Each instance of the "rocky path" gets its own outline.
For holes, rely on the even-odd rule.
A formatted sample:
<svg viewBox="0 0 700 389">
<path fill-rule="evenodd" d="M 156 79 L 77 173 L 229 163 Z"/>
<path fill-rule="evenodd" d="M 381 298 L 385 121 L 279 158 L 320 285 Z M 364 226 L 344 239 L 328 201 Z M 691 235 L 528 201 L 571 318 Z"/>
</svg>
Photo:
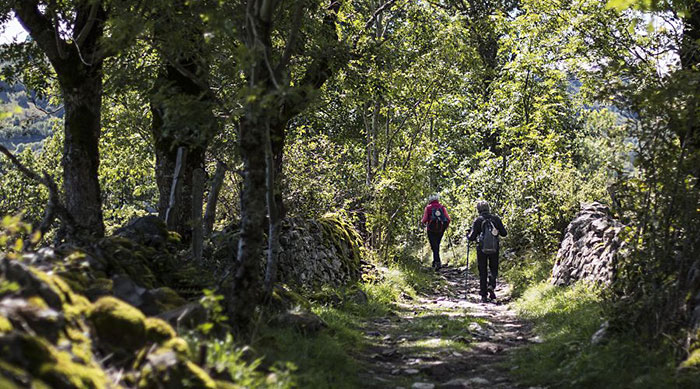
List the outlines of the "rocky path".
<svg viewBox="0 0 700 389">
<path fill-rule="evenodd" d="M 496 290 L 497 302 L 481 303 L 478 293 L 478 279 L 472 273 L 465 284 L 465 268 L 447 268 L 440 269 L 440 276 L 444 279 L 432 294 L 413 300 L 403 301 L 391 315 L 376 318 L 366 324 L 364 330 L 369 346 L 360 358 L 363 366 L 362 381 L 369 388 L 481 388 L 509 388 L 520 387 L 510 379 L 508 367 L 503 364 L 509 353 L 532 342 L 539 341 L 531 333 L 528 325 L 518 319 L 508 305 L 509 293 L 507 285 L 502 285 Z"/>
</svg>

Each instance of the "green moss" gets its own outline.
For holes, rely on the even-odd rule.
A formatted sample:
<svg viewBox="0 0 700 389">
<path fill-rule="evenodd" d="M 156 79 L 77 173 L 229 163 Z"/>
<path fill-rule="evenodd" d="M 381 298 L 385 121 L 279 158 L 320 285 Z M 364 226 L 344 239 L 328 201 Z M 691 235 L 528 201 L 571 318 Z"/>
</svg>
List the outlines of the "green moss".
<svg viewBox="0 0 700 389">
<path fill-rule="evenodd" d="M 0 334 L 12 331 L 13 327 L 9 320 L 4 316 L 0 316 Z"/>
<path fill-rule="evenodd" d="M 272 299 L 282 307 L 287 308 L 298 306 L 302 307 L 308 310 L 312 309 L 309 301 L 301 295 L 293 291 L 286 285 L 282 284 L 277 284 L 274 288 L 272 295 Z"/>
<path fill-rule="evenodd" d="M 84 293 L 90 282 L 90 281 L 86 274 L 77 270 L 69 270 L 67 271 L 58 272 L 57 274 L 62 280 L 68 284 L 73 291 L 77 291 L 79 293 Z"/>
<path fill-rule="evenodd" d="M 170 349 L 183 356 L 187 356 L 189 353 L 189 347 L 187 342 L 183 338 L 176 337 L 165 342 L 162 346 L 163 348 Z"/>
<path fill-rule="evenodd" d="M 246 387 L 242 386 L 241 386 L 227 381 L 215 380 L 216 389 L 242 389 Z"/>
<path fill-rule="evenodd" d="M 13 366 L 24 369 L 33 376 L 48 384 L 51 388 L 94 389 L 106 388 L 107 379 L 104 373 L 99 367 L 89 364 L 82 364 L 74 362 L 71 354 L 67 352 L 58 350 L 49 343 L 45 339 L 25 334 L 18 333 L 10 337 L 3 338 L 2 351 L 2 356 Z M 1 369 L 6 370 L 8 365 L 3 365 Z"/>
<path fill-rule="evenodd" d="M 63 388 L 92 389 L 105 388 L 108 381 L 103 371 L 97 367 L 88 366 L 72 362 L 72 356 L 66 352 L 53 350 L 53 355 L 56 362 L 50 363 L 45 363 L 39 366 L 37 374 L 44 381 L 56 388 Z"/>
<path fill-rule="evenodd" d="M 337 249 L 340 254 L 345 254 L 341 256 L 346 273 L 359 278 L 361 257 L 362 239 L 351 223 L 347 222 L 347 216 L 340 213 L 328 213 L 318 220 L 326 239 Z"/>
<path fill-rule="evenodd" d="M 28 298 L 27 299 L 27 303 L 32 306 L 41 309 L 47 309 L 48 305 L 41 297 L 37 296 L 32 296 Z"/>
<path fill-rule="evenodd" d="M 28 382 L 30 389 L 51 389 L 47 384 L 42 381 L 31 376 L 27 371 L 0 360 L 0 388 L 7 389 L 25 389 Z"/>
<path fill-rule="evenodd" d="M 157 343 L 161 343 L 174 338 L 178 335 L 176 333 L 173 329 L 168 323 L 161 319 L 157 318 L 146 318 L 145 322 L 146 340 Z"/>
<path fill-rule="evenodd" d="M 689 356 L 680 366 L 682 368 L 686 369 L 690 368 L 695 369 L 700 369 L 700 349 L 695 349 L 697 350 L 692 351 Z"/>
<path fill-rule="evenodd" d="M 193 363 L 165 348 L 160 348 L 147 357 L 148 361 L 141 370 L 140 378 L 137 387 L 140 389 L 158 389 L 164 387 L 171 389 L 216 389 L 216 384 L 206 372 Z"/>
<path fill-rule="evenodd" d="M 123 348 L 129 350 L 135 350 L 143 346 L 145 339 L 145 316 L 136 308 L 114 297 L 109 296 L 101 298 L 93 304 L 88 317 L 96 331 L 99 339 L 116 348 Z"/>
<path fill-rule="evenodd" d="M 198 384 L 192 388 L 205 388 L 216 389 L 216 385 L 209 375 L 202 369 L 191 361 L 185 362 L 188 371 L 193 375 L 195 379 L 193 381 Z"/>
<path fill-rule="evenodd" d="M 91 341 L 89 337 L 81 330 L 73 326 L 67 326 L 65 329 L 66 340 L 71 343 L 71 351 L 75 357 L 86 363 L 92 360 Z"/>
</svg>

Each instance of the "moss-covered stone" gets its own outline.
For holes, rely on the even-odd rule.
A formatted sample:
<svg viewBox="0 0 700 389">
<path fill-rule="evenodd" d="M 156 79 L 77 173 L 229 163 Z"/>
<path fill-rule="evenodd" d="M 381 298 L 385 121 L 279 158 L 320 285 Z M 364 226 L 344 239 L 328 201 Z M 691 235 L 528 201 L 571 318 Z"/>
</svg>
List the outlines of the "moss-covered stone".
<svg viewBox="0 0 700 389">
<path fill-rule="evenodd" d="M 170 349 L 174 351 L 180 355 L 184 357 L 188 356 L 189 352 L 189 346 L 185 340 L 179 337 L 177 337 L 167 341 L 163 344 L 162 348 L 166 349 Z"/>
<path fill-rule="evenodd" d="M 184 305 L 188 302 L 183 298 L 174 290 L 168 287 L 159 288 L 147 291 L 143 296 L 143 303 L 141 308 L 144 313 L 148 315 L 156 315 L 179 307 Z"/>
<path fill-rule="evenodd" d="M 140 389 L 159 389 L 165 387 L 172 389 L 216 389 L 216 384 L 206 372 L 196 365 L 173 351 L 166 348 L 162 348 L 147 356 L 147 360 L 140 372 L 140 376 L 137 387 Z"/>
<path fill-rule="evenodd" d="M 158 318 L 146 318 L 145 323 L 146 339 L 151 342 L 157 343 L 161 343 L 174 338 L 178 335 L 169 324 L 163 320 Z"/>
<path fill-rule="evenodd" d="M 692 351 L 689 356 L 680 366 L 681 368 L 686 369 L 695 369 L 700 370 L 700 349 L 695 349 L 697 350 Z"/>
<path fill-rule="evenodd" d="M 7 363 L 0 360 L 0 388 L 7 389 L 51 389 L 48 385 L 39 379 L 32 376 L 29 372 Z"/>
<path fill-rule="evenodd" d="M 0 334 L 1 334 L 12 331 L 13 327 L 10 321 L 4 316 L 0 316 Z"/>
<path fill-rule="evenodd" d="M 84 292 L 85 296 L 92 301 L 94 301 L 101 297 L 106 296 L 112 294 L 113 288 L 113 280 L 101 277 L 92 280 Z"/>
<path fill-rule="evenodd" d="M 301 294 L 297 293 L 292 290 L 285 284 L 278 284 L 273 287 L 272 300 L 274 304 L 278 306 L 277 308 L 284 310 L 292 309 L 295 307 L 301 307 L 307 310 L 311 310 L 311 304 L 308 299 L 304 298 Z"/>
<path fill-rule="evenodd" d="M 142 312 L 130 305 L 114 297 L 103 297 L 94 303 L 89 313 L 88 319 L 92 324 L 100 341 L 106 343 L 110 346 L 116 348 L 122 348 L 126 350 L 136 350 L 144 345 L 146 332 L 145 323 L 145 317 Z"/>
<path fill-rule="evenodd" d="M 3 360 L 12 365 L 24 370 L 53 388 L 60 389 L 96 389 L 105 388 L 108 382 L 105 374 L 100 368 L 94 365 L 83 364 L 74 362 L 71 354 L 57 349 L 45 340 L 39 337 L 21 333 L 14 332 L 0 338 L 0 350 Z"/>
</svg>

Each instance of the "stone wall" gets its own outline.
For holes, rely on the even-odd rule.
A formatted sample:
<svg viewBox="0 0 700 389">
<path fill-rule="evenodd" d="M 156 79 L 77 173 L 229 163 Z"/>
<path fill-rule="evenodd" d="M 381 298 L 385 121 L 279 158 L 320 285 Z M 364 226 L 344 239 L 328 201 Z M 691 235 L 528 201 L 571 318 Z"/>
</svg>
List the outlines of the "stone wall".
<svg viewBox="0 0 700 389">
<path fill-rule="evenodd" d="M 567 228 L 565 236 L 557 255 L 557 259 L 552 272 L 551 282 L 556 285 L 569 285 L 579 280 L 586 280 L 593 283 L 602 284 L 610 284 L 615 279 L 616 266 L 619 256 L 624 250 L 624 243 L 619 235 L 624 226 L 618 221 L 611 217 L 608 207 L 597 202 L 582 205 L 581 210 Z"/>
<path fill-rule="evenodd" d="M 361 239 L 352 226 L 339 215 L 334 214 L 325 216 L 318 220 L 311 220 L 296 218 L 287 219 L 283 223 L 280 239 L 281 250 L 278 261 L 278 277 L 281 282 L 305 289 L 315 289 L 324 285 L 339 286 L 359 279 L 361 273 L 360 264 L 360 255 Z"/>
</svg>

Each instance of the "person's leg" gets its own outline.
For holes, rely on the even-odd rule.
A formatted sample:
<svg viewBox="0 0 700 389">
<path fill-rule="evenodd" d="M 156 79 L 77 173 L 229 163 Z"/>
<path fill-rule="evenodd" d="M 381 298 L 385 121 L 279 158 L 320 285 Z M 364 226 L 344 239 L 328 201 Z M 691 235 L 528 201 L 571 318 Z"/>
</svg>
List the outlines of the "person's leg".
<svg viewBox="0 0 700 389">
<path fill-rule="evenodd" d="M 440 242 L 437 234 L 433 232 L 429 231 L 428 232 L 428 237 L 430 244 L 431 250 L 433 254 L 433 258 L 432 267 L 436 267 L 436 265 L 439 265 L 440 258 L 439 257 L 439 246 Z"/>
<path fill-rule="evenodd" d="M 434 262 L 436 269 L 438 269 L 442 266 L 441 262 L 440 253 L 440 246 L 444 231 L 438 231 L 440 232 L 436 232 L 436 248 L 434 258 Z"/>
<path fill-rule="evenodd" d="M 487 295 L 487 278 L 488 274 L 487 263 L 487 256 L 479 251 L 477 249 L 477 258 L 478 266 L 480 281 L 480 289 L 479 293 L 483 300 Z"/>
<path fill-rule="evenodd" d="M 496 284 L 496 280 L 498 275 L 499 259 L 497 253 L 489 255 L 488 262 L 490 272 L 489 281 L 489 297 L 492 299 L 496 299 L 495 292 Z"/>
</svg>

